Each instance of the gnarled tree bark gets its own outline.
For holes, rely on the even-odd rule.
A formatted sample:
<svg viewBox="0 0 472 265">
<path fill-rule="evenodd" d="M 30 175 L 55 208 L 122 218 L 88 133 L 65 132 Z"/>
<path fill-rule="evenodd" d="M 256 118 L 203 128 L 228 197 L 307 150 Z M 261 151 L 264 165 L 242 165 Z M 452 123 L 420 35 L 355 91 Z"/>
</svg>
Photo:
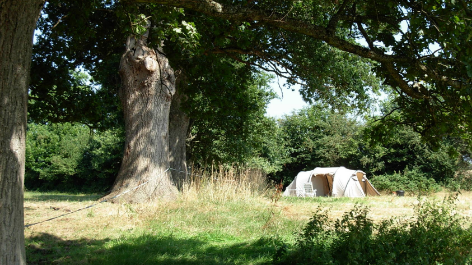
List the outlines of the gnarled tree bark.
<svg viewBox="0 0 472 265">
<path fill-rule="evenodd" d="M 25 148 L 27 97 L 28 82 L 31 60 L 33 34 L 44 0 L 0 0 L 0 264 L 10 265 L 15 264 L 26 264 L 24 241 L 24 225 L 23 192 L 25 157 Z"/>
<path fill-rule="evenodd" d="M 177 90 L 173 97 L 170 112 L 170 124 L 169 128 L 170 144 L 170 152 L 169 154 L 170 164 L 173 182 L 174 182 L 180 190 L 184 182 L 187 181 L 188 175 L 186 149 L 186 142 L 190 121 L 190 120 L 186 113 L 182 110 L 181 106 L 182 102 L 185 98 L 185 89 L 187 82 L 185 76 L 182 72 L 177 78 L 176 86 Z"/>
<path fill-rule="evenodd" d="M 122 85 L 120 89 L 120 96 L 124 114 L 126 138 L 123 158 L 120 170 L 111 192 L 106 198 L 111 198 L 126 191 L 132 190 L 116 199 L 123 201 L 135 203 L 143 202 L 155 199 L 172 199 L 177 195 L 177 188 L 172 184 L 169 160 L 169 115 L 172 97 L 175 92 L 175 81 L 174 72 L 165 56 L 162 52 L 148 48 L 146 44 L 147 35 L 137 37 L 128 37 L 126 51 L 120 62 L 120 73 L 122 80 Z"/>
</svg>

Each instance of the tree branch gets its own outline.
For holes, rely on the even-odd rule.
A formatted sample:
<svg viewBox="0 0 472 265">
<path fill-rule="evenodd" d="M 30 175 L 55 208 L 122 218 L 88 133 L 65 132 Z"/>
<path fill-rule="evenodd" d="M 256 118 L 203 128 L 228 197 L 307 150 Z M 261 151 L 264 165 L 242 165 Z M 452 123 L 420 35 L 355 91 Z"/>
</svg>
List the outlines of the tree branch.
<svg viewBox="0 0 472 265">
<path fill-rule="evenodd" d="M 374 46 L 372 41 L 363 27 L 361 22 L 357 22 L 357 25 L 359 30 L 368 44 L 371 50 L 372 48 L 372 50 L 376 47 Z"/>
<path fill-rule="evenodd" d="M 396 69 L 393 63 L 386 63 L 382 65 L 387 69 L 387 70 L 393 79 L 398 85 L 402 91 L 406 93 L 410 97 L 418 99 L 427 97 L 426 96 L 426 95 L 420 92 L 413 90 L 413 88 L 408 85 L 408 84 Z"/>
<path fill-rule="evenodd" d="M 131 1 L 145 3 L 154 3 L 177 7 L 190 9 L 204 14 L 213 17 L 224 19 L 231 21 L 258 23 L 256 24 L 282 29 L 288 31 L 312 37 L 313 39 L 320 40 L 337 49 L 379 62 L 384 66 L 388 74 L 394 82 L 393 86 L 397 85 L 409 96 L 415 98 L 423 98 L 428 97 L 427 94 L 423 94 L 424 87 L 415 87 L 409 84 L 402 74 L 400 65 L 417 65 L 416 69 L 420 71 L 422 76 L 428 76 L 437 81 L 457 89 L 461 88 L 462 84 L 427 68 L 423 60 L 420 60 L 416 57 L 409 57 L 403 54 L 386 54 L 382 50 L 373 48 L 372 39 L 369 48 L 364 47 L 351 41 L 332 34 L 333 27 L 337 26 L 339 18 L 344 18 L 342 14 L 343 10 L 351 0 L 345 0 L 335 16 L 330 21 L 328 27 L 320 25 L 313 24 L 309 21 L 291 18 L 287 13 L 282 14 L 258 8 L 256 4 L 249 6 L 235 6 L 223 4 L 215 0 L 129 0 Z M 356 15 L 352 15 L 356 22 L 362 23 Z M 427 17 L 427 19 L 436 24 L 432 17 Z M 391 18 L 385 15 L 382 19 L 388 20 Z M 405 5 L 410 6 L 415 4 L 407 3 Z M 369 36 L 364 31 L 363 36 Z M 395 25 L 389 22 L 384 22 L 393 25 Z M 362 27 L 358 29 L 362 31 Z M 420 88 L 419 92 L 416 88 Z"/>
<path fill-rule="evenodd" d="M 395 108 L 393 108 L 390 112 L 384 115 L 382 115 L 382 117 L 378 119 L 375 119 L 374 122 L 377 122 L 385 120 L 385 119 L 391 115 L 396 111 L 401 110 L 401 108 L 399 107 Z"/>
<path fill-rule="evenodd" d="M 338 11 L 336 13 L 330 20 L 327 27 L 327 31 L 334 36 L 336 29 L 338 25 L 338 20 L 339 22 L 340 17 L 345 10 L 348 5 L 348 4 L 352 2 L 352 0 L 345 0 L 340 6 Z"/>
<path fill-rule="evenodd" d="M 338 49 L 380 62 L 408 62 L 410 58 L 394 55 L 389 55 L 368 49 L 362 46 L 355 44 L 336 36 L 331 35 L 327 28 L 307 22 L 302 20 L 292 19 L 276 13 L 268 13 L 255 7 L 248 8 L 244 7 L 225 5 L 212 0 L 202 0 L 198 1 L 192 0 L 134 0 L 135 2 L 148 3 L 155 3 L 178 7 L 187 8 L 214 17 L 225 19 L 232 21 L 247 22 L 252 22 L 256 21 L 261 25 L 266 25 L 309 36 L 315 39 L 321 40 Z"/>
<path fill-rule="evenodd" d="M 62 23 L 62 19 L 67 17 L 68 15 L 67 14 L 62 16 L 61 16 L 55 24 L 51 29 L 51 30 L 55 28 L 61 21 Z"/>
</svg>

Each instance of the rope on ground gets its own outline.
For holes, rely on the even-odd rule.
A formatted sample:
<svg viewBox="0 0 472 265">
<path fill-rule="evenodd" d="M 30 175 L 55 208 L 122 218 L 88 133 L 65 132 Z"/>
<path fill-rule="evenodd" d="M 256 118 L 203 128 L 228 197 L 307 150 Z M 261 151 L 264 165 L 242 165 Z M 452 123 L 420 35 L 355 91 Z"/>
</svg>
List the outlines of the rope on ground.
<svg viewBox="0 0 472 265">
<path fill-rule="evenodd" d="M 86 209 L 91 208 L 95 206 L 108 201 L 119 197 L 134 190 L 135 190 L 151 181 L 152 180 L 148 180 L 148 181 L 142 183 L 137 186 L 134 187 L 114 196 L 110 198 L 102 200 L 97 203 L 78 209 L 74 211 L 57 216 L 49 219 L 34 223 L 23 226 L 26 228 L 39 224 L 57 219 Z M 167 168 L 163 173 L 164 174 L 171 169 Z"/>
<path fill-rule="evenodd" d="M 188 169 L 188 172 L 186 172 L 182 170 L 172 168 L 168 168 L 172 171 L 175 171 L 182 174 L 186 174 L 188 176 L 196 176 L 204 178 L 202 177 L 204 176 L 200 175 L 194 174 L 190 172 L 192 168 L 190 166 Z"/>
<path fill-rule="evenodd" d="M 169 169 L 172 171 L 174 171 L 178 173 L 185 174 L 189 175 L 189 173 L 187 173 L 184 171 L 171 168 Z"/>
<path fill-rule="evenodd" d="M 178 173 L 180 173 L 185 174 L 189 176 L 193 174 L 190 173 L 182 170 L 171 168 L 169 168 L 169 170 L 174 171 Z"/>
</svg>

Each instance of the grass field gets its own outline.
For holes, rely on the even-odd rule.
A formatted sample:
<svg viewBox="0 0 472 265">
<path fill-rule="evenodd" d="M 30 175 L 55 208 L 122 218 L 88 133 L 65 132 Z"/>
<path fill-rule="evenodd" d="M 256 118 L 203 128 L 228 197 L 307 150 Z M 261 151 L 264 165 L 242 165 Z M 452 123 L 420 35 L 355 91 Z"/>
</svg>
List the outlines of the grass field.
<svg viewBox="0 0 472 265">
<path fill-rule="evenodd" d="M 234 182 L 230 186 L 232 191 L 226 190 L 226 184 L 220 187 L 214 184 L 194 185 L 186 189 L 177 201 L 134 205 L 103 203 L 77 212 L 73 212 L 96 203 L 100 196 L 96 195 L 25 192 L 25 224 L 31 224 L 65 214 L 65 216 L 25 228 L 25 233 L 28 264 L 266 264 L 271 262 L 277 246 L 284 242 L 292 245 L 295 241 L 295 234 L 299 233 L 319 206 L 330 209 L 330 216 L 334 221 L 356 204 L 364 205 L 370 208 L 369 218 L 378 221 L 396 216 L 412 217 L 413 213 L 413 206 L 417 201 L 416 197 L 397 197 L 390 195 L 355 199 L 343 198 L 281 198 L 275 201 L 271 196 L 272 191 L 258 188 L 234 189 Z M 456 206 L 461 215 L 470 217 L 472 213 L 472 193 L 468 192 L 460 195 Z M 441 200 L 448 193 L 438 193 L 429 197 Z"/>
</svg>

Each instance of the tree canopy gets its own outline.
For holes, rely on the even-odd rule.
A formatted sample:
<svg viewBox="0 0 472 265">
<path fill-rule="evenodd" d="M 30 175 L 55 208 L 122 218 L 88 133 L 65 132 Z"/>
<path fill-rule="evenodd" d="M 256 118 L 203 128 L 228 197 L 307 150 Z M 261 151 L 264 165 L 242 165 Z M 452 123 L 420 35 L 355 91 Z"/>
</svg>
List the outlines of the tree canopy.
<svg viewBox="0 0 472 265">
<path fill-rule="evenodd" d="M 287 1 L 283 0 L 275 1 L 224 1 L 205 0 L 201 1 L 183 0 L 170 1 L 164 0 L 139 0 L 135 2 L 147 3 L 151 2 L 193 10 L 208 16 L 231 21 L 257 29 L 263 28 L 276 30 L 285 36 L 293 33 L 300 40 L 308 37 L 312 42 L 320 41 L 331 49 L 342 51 L 375 61 L 375 74 L 383 79 L 383 83 L 390 86 L 397 97 L 395 106 L 384 118 L 385 124 L 408 124 L 430 140 L 451 134 L 469 137 L 472 122 L 470 118 L 471 104 L 472 66 L 471 18 L 472 3 L 463 0 L 451 1 L 428 0 L 424 1 L 355 1 L 351 0 L 339 1 Z M 248 54 L 260 54 L 259 47 L 255 46 Z M 388 114 L 401 110 L 401 115 L 393 118 Z M 323 90 L 318 90 L 316 86 L 313 94 L 322 95 Z M 279 64 L 286 69 L 291 69 L 283 61 Z M 277 44 L 276 39 L 271 39 L 271 44 Z M 302 79 L 307 86 L 311 83 Z M 293 59 L 288 53 L 287 58 Z"/>
<path fill-rule="evenodd" d="M 158 45 L 164 40 L 165 51 L 175 69 L 184 71 L 190 83 L 187 87 L 192 88 L 192 83 L 198 83 L 210 63 L 214 68 L 225 67 L 216 65 L 222 56 L 243 63 L 249 67 L 246 71 L 253 72 L 257 69 L 269 71 L 288 78 L 289 84 L 303 83 L 302 93 L 305 99 L 310 101 L 322 98 L 338 108 L 358 107 L 364 109 L 369 102 L 369 89 L 377 90 L 380 83 L 371 72 L 372 66 L 370 62 L 332 48 L 325 43 L 300 34 L 269 27 L 260 27 L 257 23 L 243 22 L 236 23 L 220 17 L 212 17 L 192 10 L 171 8 L 161 5 L 149 4 L 138 6 L 130 5 L 129 2 L 115 3 L 106 1 L 62 3 L 58 1 L 50 1 L 44 10 L 37 27 L 43 33 L 35 46 L 35 52 L 30 97 L 36 99 L 30 110 L 32 117 L 45 117 L 49 113 L 59 110 L 66 111 L 65 115 L 53 115 L 52 119 L 56 121 L 67 121 L 66 115 L 73 117 L 73 110 L 67 111 L 74 106 L 67 101 L 85 99 L 75 113 L 87 117 L 87 110 L 109 104 L 110 96 L 116 95 L 116 88 L 119 84 L 116 69 L 126 34 L 140 30 L 138 13 L 154 18 L 150 36 L 150 45 Z M 71 95 L 67 96 L 66 90 L 75 87 L 74 81 L 68 70 L 79 66 L 83 67 L 90 72 L 95 81 L 108 89 L 81 96 Z M 96 123 L 112 110 L 102 110 L 99 119 L 96 114 L 90 121 Z M 214 75 L 206 77 L 207 84 L 212 84 L 209 78 L 224 80 L 223 71 L 219 77 Z M 80 121 L 80 117 L 75 117 L 72 121 Z"/>
<path fill-rule="evenodd" d="M 322 100 L 328 108 L 344 113 L 352 110 L 365 111 L 371 102 L 370 96 L 384 88 L 392 99 L 382 108 L 382 116 L 371 123 L 368 129 L 371 136 L 381 140 L 407 125 L 423 135 L 423 139 L 435 142 L 438 148 L 445 137 L 456 136 L 468 138 L 470 121 L 470 34 L 466 32 L 470 25 L 468 3 L 462 1 L 448 2 L 424 1 L 420 4 L 407 1 L 389 1 L 381 4 L 374 1 L 207 1 L 152 1 L 119 2 L 105 1 L 62 3 L 58 1 L 49 1 L 37 26 L 44 34 L 39 37 L 35 48 L 31 88 L 31 118 L 55 121 L 80 121 L 89 125 L 105 124 L 104 119 L 117 119 L 116 87 L 120 85 L 116 70 L 126 34 L 142 34 L 144 18 L 152 18 L 150 45 L 158 46 L 164 43 L 164 49 L 172 64 L 177 70 L 185 73 L 187 85 L 183 88 L 186 98 L 184 109 L 192 116 L 193 136 L 196 143 L 191 145 L 194 158 L 201 162 L 222 161 L 246 161 L 251 152 L 260 152 L 260 141 L 247 141 L 256 135 L 250 130 L 263 130 L 272 126 L 265 122 L 257 122 L 264 101 L 270 98 L 252 90 L 252 82 L 257 82 L 258 71 L 264 70 L 288 79 L 288 85 L 300 84 L 303 97 L 308 101 L 315 102 Z M 96 84 L 85 84 L 79 73 L 69 70 L 80 66 L 91 72 Z M 336 158 L 326 158 L 333 164 Z"/>
<path fill-rule="evenodd" d="M 302 92 L 306 100 L 324 99 L 333 107 L 344 111 L 350 108 L 365 109 L 369 104 L 369 92 L 378 90 L 380 83 L 371 72 L 372 66 L 371 62 L 332 48 L 327 44 L 296 33 L 281 31 L 275 28 L 266 28 L 246 22 L 236 23 L 222 18 L 209 16 L 193 11 L 153 4 L 135 5 L 105 1 L 62 3 L 58 1 L 50 1 L 43 11 L 37 27 L 42 33 L 34 47 L 32 78 L 30 89 L 30 119 L 37 121 L 63 122 L 68 121 L 85 123 L 93 128 L 103 128 L 120 122 L 116 95 L 119 84 L 117 73 L 119 57 L 122 53 L 126 34 L 142 34 L 144 18 L 151 18 L 152 23 L 149 36 L 149 44 L 156 47 L 164 43 L 164 50 L 174 68 L 185 75 L 186 85 L 179 88 L 185 95 L 184 109 L 191 116 L 195 143 L 191 145 L 194 161 L 209 163 L 213 160 L 223 162 L 240 162 L 246 159 L 260 141 L 249 141 L 253 135 L 252 131 L 263 130 L 264 124 L 257 121 L 263 114 L 263 108 L 270 96 L 256 87 L 266 87 L 267 78 L 260 78 L 259 70 L 265 70 L 287 78 L 289 84 L 304 83 Z M 78 67 L 88 70 L 93 78 L 87 83 L 80 75 L 70 70 Z M 219 152 L 209 146 L 228 149 Z M 215 139 L 227 142 L 220 145 Z"/>
</svg>

